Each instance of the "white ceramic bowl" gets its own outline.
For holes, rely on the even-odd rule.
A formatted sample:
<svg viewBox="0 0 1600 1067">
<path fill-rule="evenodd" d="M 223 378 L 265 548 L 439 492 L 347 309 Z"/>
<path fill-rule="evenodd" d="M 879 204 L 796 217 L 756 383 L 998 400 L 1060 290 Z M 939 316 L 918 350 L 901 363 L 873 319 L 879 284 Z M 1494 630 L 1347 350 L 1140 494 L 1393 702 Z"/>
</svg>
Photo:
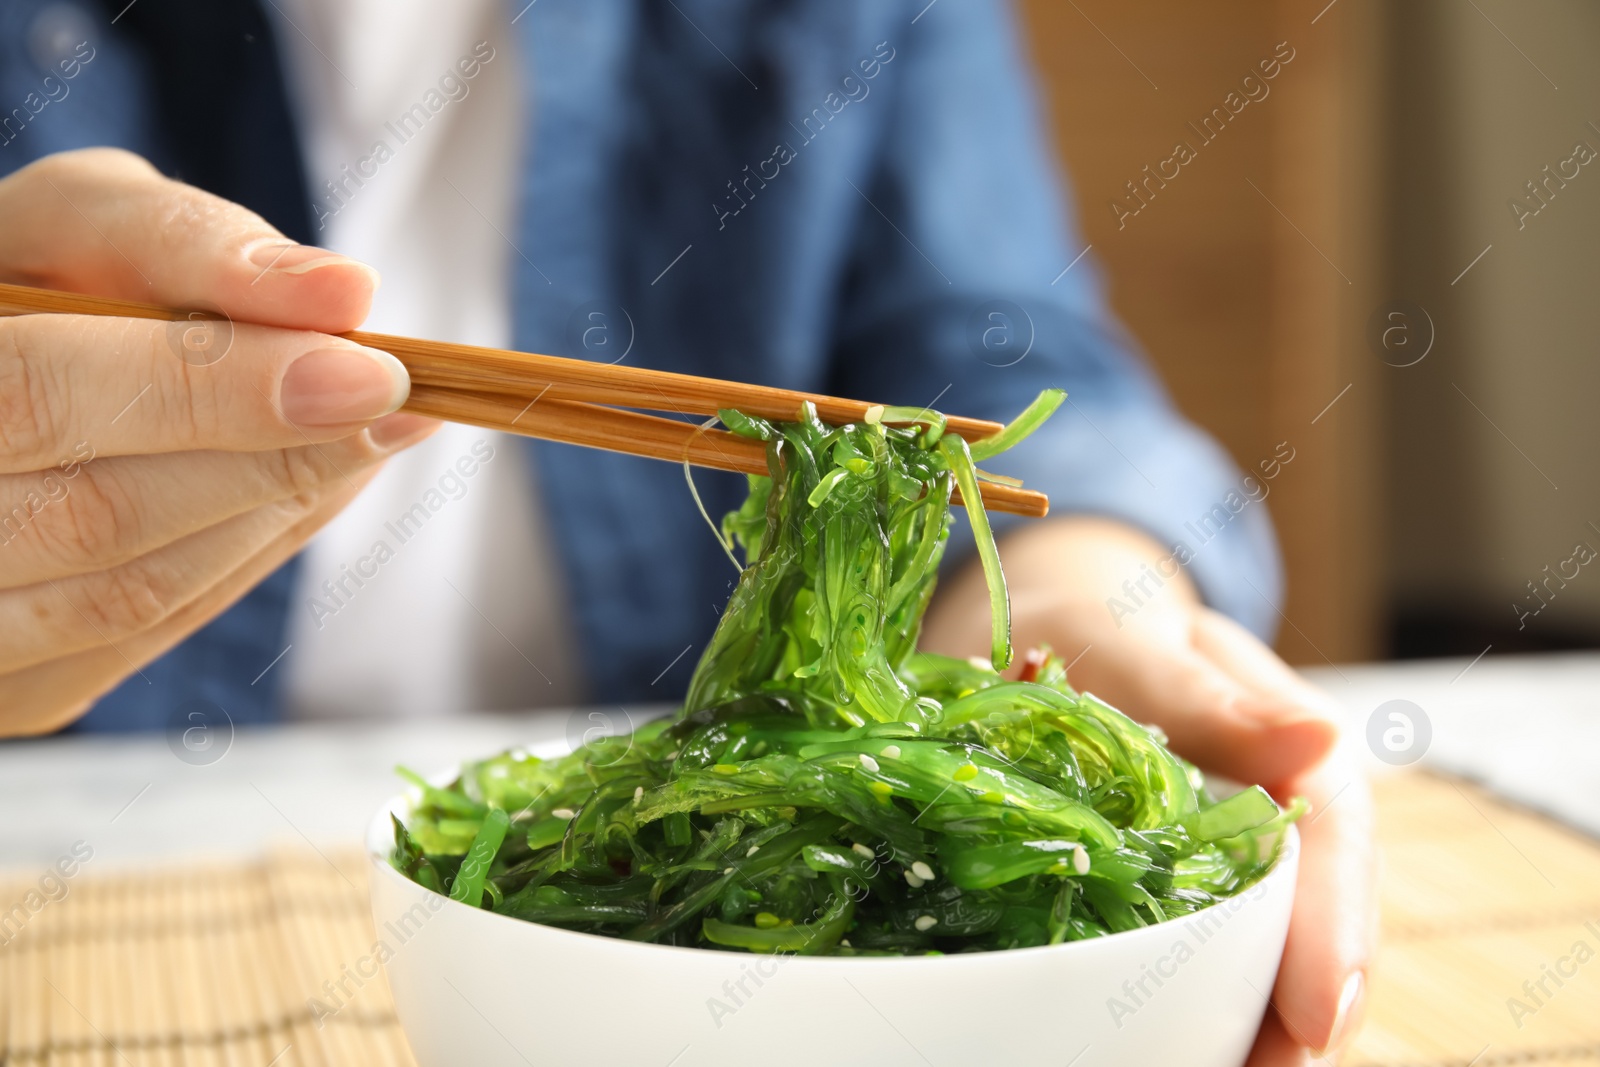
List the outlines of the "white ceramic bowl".
<svg viewBox="0 0 1600 1067">
<path fill-rule="evenodd" d="M 523 1067 L 613 1065 L 621 1067 L 837 1067 L 956 1067 L 1237 1067 L 1245 1060 L 1274 982 L 1287 930 L 1296 878 L 1298 838 L 1292 829 L 1278 866 L 1245 894 L 1184 919 L 1102 938 L 1047 947 L 943 957 L 877 958 L 780 957 L 642 944 L 543 926 L 460 904 L 411 882 L 390 866 L 391 814 L 408 815 L 415 792 L 398 796 L 375 817 L 368 834 L 373 917 L 400 1020 L 421 1067 Z"/>
</svg>

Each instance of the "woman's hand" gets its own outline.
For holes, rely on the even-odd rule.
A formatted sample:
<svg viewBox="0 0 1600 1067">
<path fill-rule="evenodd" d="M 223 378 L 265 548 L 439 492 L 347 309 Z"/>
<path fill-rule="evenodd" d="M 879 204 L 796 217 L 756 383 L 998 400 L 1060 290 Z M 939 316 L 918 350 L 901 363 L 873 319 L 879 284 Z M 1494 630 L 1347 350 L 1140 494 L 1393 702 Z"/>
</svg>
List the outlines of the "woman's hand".
<svg viewBox="0 0 1600 1067">
<path fill-rule="evenodd" d="M 1013 637 L 1018 649 L 1047 644 L 1071 664 L 1069 679 L 1137 718 L 1161 726 L 1175 750 L 1203 768 L 1239 781 L 1262 784 L 1281 799 L 1300 794 L 1311 800 L 1312 812 L 1300 825 L 1302 848 L 1298 889 L 1285 955 L 1249 1067 L 1288 1067 L 1311 1063 L 1312 1050 L 1333 1052 L 1346 1042 L 1359 1021 L 1375 924 L 1370 798 L 1354 762 L 1337 753 L 1336 707 L 1240 626 L 1204 607 L 1183 573 L 1158 588 L 1147 579 L 1142 606 L 1114 618 L 1108 599 L 1130 603 L 1122 584 L 1140 579 L 1167 552 L 1147 536 L 1115 521 L 1073 517 L 1024 526 L 1001 541 L 1000 550 L 1013 595 Z M 921 647 L 954 655 L 980 653 L 988 647 L 987 593 L 976 564 L 958 573 L 939 593 L 928 616 Z"/>
<path fill-rule="evenodd" d="M 328 335 L 358 327 L 367 313 L 378 278 L 369 268 L 322 250 L 294 244 L 248 210 L 162 177 L 139 157 L 98 148 L 49 157 L 0 181 L 0 280 L 168 305 L 217 309 L 239 326 L 48 314 L 0 319 L 0 735 L 49 731 L 83 712 L 99 696 L 212 618 L 277 567 L 348 502 L 388 455 L 428 435 L 436 423 L 396 411 L 409 394 L 409 378 L 395 358 Z"/>
</svg>

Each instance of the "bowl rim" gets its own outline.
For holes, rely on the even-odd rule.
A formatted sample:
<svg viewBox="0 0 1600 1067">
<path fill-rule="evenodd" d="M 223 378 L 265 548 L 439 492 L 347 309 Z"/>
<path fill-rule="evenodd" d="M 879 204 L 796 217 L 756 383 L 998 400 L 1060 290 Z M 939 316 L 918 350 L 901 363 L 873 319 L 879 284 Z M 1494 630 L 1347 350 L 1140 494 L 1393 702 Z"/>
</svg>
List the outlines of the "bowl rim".
<svg viewBox="0 0 1600 1067">
<path fill-rule="evenodd" d="M 1287 880 L 1287 890 L 1292 896 L 1298 877 L 1300 838 L 1297 824 L 1287 826 L 1276 862 L 1258 881 L 1245 890 L 1185 916 L 1095 938 L 1022 948 L 933 955 L 891 956 L 809 956 L 796 953 L 776 953 L 789 963 L 806 967 L 847 966 L 975 966 L 978 961 L 1076 951 L 1087 952 L 1090 945 L 1131 947 L 1134 940 L 1154 937 L 1238 900 L 1243 902 L 1234 914 L 1250 902 L 1249 893 L 1274 889 Z M 760 954 L 721 948 L 704 948 L 635 941 L 568 929 L 521 919 L 465 904 L 412 881 L 394 868 L 388 857 L 395 841 L 390 816 L 403 817 L 422 798 L 418 786 L 409 786 L 386 801 L 369 822 L 364 847 L 371 865 L 401 888 L 440 898 L 442 911 L 479 922 L 485 918 L 560 939 L 577 939 L 574 944 L 588 944 L 597 950 L 624 952 L 639 950 L 683 954 L 711 962 L 719 958 L 749 958 Z M 572 747 L 560 739 L 511 749 L 543 758 L 570 753 Z M 444 786 L 460 774 L 462 764 L 422 777 L 432 785 Z M 368 896 L 375 897 L 379 887 L 371 881 Z"/>
</svg>

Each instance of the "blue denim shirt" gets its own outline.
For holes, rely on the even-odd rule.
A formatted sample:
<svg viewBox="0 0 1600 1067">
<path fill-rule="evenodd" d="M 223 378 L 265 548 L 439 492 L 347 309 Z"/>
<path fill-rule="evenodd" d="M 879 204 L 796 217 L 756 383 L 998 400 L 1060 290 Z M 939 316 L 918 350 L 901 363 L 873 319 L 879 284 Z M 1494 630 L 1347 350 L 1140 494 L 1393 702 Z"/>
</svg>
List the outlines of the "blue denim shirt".
<svg viewBox="0 0 1600 1067">
<path fill-rule="evenodd" d="M 1122 518 L 1174 546 L 1208 601 L 1263 636 L 1272 632 L 1282 576 L 1264 507 L 1232 510 L 1241 475 L 1215 443 L 1178 415 L 1108 309 L 1094 258 L 1074 228 L 1010 11 L 988 0 L 762 3 L 745 0 L 540 0 L 515 20 L 531 126 L 521 177 L 513 296 L 516 345 L 527 350 L 608 360 L 630 340 L 629 363 L 1008 420 L 1045 386 L 1066 387 L 1070 403 L 1035 437 L 991 465 L 1051 495 L 1053 515 L 1087 513 Z M 672 465 L 559 445 L 531 446 L 561 558 L 591 694 L 603 702 L 658 698 L 681 692 L 695 656 L 662 673 L 687 646 L 703 647 L 735 577 Z M 292 567 L 106 699 L 84 721 L 92 729 L 159 725 L 188 700 L 214 701 L 239 722 L 275 716 L 274 670 L 258 677 L 280 650 Z M 111 142 L 160 156 L 148 109 L 158 106 L 149 47 L 106 27 L 106 17 L 93 7 L 98 57 L 75 79 L 72 95 L 50 105 L 0 151 L 0 170 L 70 146 Z M 0 105 L 22 100 L 43 74 L 27 47 L 26 22 L 57 2 L 0 2 Z M 712 514 L 738 503 L 743 480 L 706 472 L 698 480 Z M 259 140 L 273 123 L 254 122 L 230 136 Z"/>
</svg>

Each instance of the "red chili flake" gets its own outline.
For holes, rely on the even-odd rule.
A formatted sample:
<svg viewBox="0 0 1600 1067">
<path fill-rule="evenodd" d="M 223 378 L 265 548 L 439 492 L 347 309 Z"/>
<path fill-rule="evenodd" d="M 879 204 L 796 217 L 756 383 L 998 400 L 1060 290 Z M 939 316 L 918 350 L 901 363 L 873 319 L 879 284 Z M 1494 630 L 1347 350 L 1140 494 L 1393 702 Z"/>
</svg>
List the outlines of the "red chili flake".
<svg viewBox="0 0 1600 1067">
<path fill-rule="evenodd" d="M 1019 675 L 1019 681 L 1026 682 L 1032 682 L 1036 681 L 1046 661 L 1048 654 L 1043 647 L 1032 649 L 1025 653 L 1023 665 Z"/>
</svg>

